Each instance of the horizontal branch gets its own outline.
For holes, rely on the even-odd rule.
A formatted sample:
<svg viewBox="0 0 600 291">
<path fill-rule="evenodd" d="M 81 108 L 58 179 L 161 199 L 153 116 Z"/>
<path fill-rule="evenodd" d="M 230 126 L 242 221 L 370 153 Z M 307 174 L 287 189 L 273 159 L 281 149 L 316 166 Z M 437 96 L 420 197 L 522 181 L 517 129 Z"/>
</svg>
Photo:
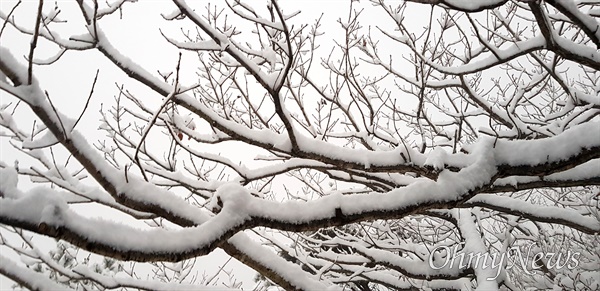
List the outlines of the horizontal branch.
<svg viewBox="0 0 600 291">
<path fill-rule="evenodd" d="M 479 194 L 458 207 L 482 207 L 529 219 L 532 221 L 564 225 L 588 234 L 600 233 L 600 223 L 597 217 L 583 216 L 577 210 L 552 206 L 535 205 L 523 200 L 504 196 L 500 196 L 492 194 Z"/>
<path fill-rule="evenodd" d="M 454 10 L 466 12 L 478 12 L 490 9 L 493 9 L 503 5 L 508 1 L 506 0 L 486 0 L 472 1 L 450 0 L 407 0 L 410 2 L 425 4 L 445 6 Z"/>
<path fill-rule="evenodd" d="M 490 193 L 513 192 L 532 189 L 545 188 L 575 187 L 580 186 L 600 185 L 600 159 L 594 159 L 570 169 L 546 176 L 510 176 L 503 178 L 497 179 L 493 186 L 485 193 Z"/>
<path fill-rule="evenodd" d="M 416 261 L 411 258 L 399 256 L 389 251 L 375 248 L 368 248 L 362 245 L 355 243 L 339 243 L 342 245 L 350 247 L 365 258 L 360 257 L 355 254 L 348 255 L 329 252 L 318 255 L 327 260 L 334 261 L 341 264 L 356 262 L 356 261 L 371 264 L 375 264 L 389 268 L 398 272 L 412 279 L 431 280 L 445 279 L 446 280 L 452 280 L 468 276 L 473 274 L 472 268 L 461 268 L 460 264 L 452 265 L 444 265 L 434 269 L 427 261 Z M 455 254 L 456 258 L 461 255 Z M 437 262 L 433 262 L 435 267 Z"/>
</svg>

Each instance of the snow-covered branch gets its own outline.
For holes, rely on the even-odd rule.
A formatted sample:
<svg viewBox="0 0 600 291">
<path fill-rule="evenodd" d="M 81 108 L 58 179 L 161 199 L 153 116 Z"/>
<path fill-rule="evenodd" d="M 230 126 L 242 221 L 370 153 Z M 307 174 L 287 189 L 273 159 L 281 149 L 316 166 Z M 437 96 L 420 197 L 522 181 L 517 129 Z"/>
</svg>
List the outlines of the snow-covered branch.
<svg viewBox="0 0 600 291">
<path fill-rule="evenodd" d="M 27 8 L 20 4 L 0 13 L 2 45 L 0 49 L 0 90 L 4 93 L 0 110 L 0 249 L 0 273 L 26 288 L 60 287 L 81 288 L 131 288 L 159 290 L 228 288 L 266 290 L 274 284 L 288 290 L 463 289 L 598 289 L 598 257 L 600 162 L 600 31 L 597 1 L 428 0 L 351 2 L 345 7 L 327 8 L 322 17 L 310 14 L 319 7 L 272 0 L 262 6 L 237 0 L 211 4 L 180 0 L 156 4 L 124 0 L 107 3 L 78 0 L 79 11 L 63 9 L 64 3 Z M 254 283 L 238 282 L 224 264 L 212 275 L 196 276 L 204 256 L 220 254 L 259 273 Z M 58 239 L 57 250 L 46 253 L 38 245 L 42 236 Z M 89 69 L 96 74 L 90 87 L 78 81 Z M 148 9 L 148 13 L 136 18 L 129 14 L 132 9 Z M 115 33 L 116 27 L 136 41 L 126 42 Z M 149 276 L 139 275 L 134 262 L 150 272 Z M 78 66 L 60 67 L 74 58 Z M 84 100 L 83 111 L 73 111 Z M 486 265 L 484 259 L 502 260 Z M 568 256 L 566 263 L 554 259 Z M 151 50 L 151 61 L 143 53 Z"/>
</svg>

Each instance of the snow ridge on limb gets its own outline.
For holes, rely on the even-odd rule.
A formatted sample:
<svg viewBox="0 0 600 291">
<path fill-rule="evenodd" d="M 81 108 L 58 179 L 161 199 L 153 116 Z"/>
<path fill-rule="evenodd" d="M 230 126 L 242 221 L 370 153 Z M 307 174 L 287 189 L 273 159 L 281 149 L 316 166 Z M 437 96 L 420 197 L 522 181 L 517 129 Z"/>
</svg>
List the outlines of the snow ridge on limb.
<svg viewBox="0 0 600 291">
<path fill-rule="evenodd" d="M 479 232 L 475 223 L 475 218 L 469 210 L 461 209 L 456 209 L 452 211 L 452 215 L 457 219 L 459 229 L 465 242 L 463 251 L 466 253 L 489 256 L 490 254 Z M 499 290 L 496 275 L 497 274 L 496 269 L 501 266 L 495 266 L 495 268 L 483 267 L 479 260 L 469 260 L 469 267 L 473 269 L 476 277 L 477 277 L 477 288 L 474 290 L 486 291 Z"/>
<path fill-rule="evenodd" d="M 31 269 L 20 266 L 7 257 L 0 255 L 0 274 L 6 276 L 19 284 L 28 288 L 31 290 L 42 290 L 40 291 L 49 290 L 47 291 L 56 290 L 62 290 L 65 286 L 59 284 L 53 280 L 49 279 L 46 275 L 36 272 Z"/>
<path fill-rule="evenodd" d="M 408 0 L 411 2 L 426 4 L 437 5 L 441 5 L 446 6 L 452 9 L 467 12 L 479 12 L 484 10 L 491 9 L 501 6 L 508 1 L 506 0 L 483 0 L 479 1 L 461 0 Z"/>
<path fill-rule="evenodd" d="M 232 290 L 241 290 L 239 289 L 210 286 L 206 286 L 187 284 L 181 284 L 173 282 L 160 282 L 145 280 L 138 280 L 130 278 L 116 277 L 118 276 L 111 277 L 100 274 L 89 269 L 83 266 L 79 266 L 74 269 L 75 273 L 79 274 L 85 278 L 88 278 L 99 283 L 104 287 L 108 289 L 127 288 L 136 288 L 144 290 L 155 290 L 159 291 L 182 290 L 209 291 Z"/>
<path fill-rule="evenodd" d="M 171 232 L 163 230 L 137 231 L 129 227 L 79 218 L 75 219 L 64 202 L 49 200 L 37 192 L 14 201 L 3 199 L 0 207 L 4 223 L 19 224 L 24 228 L 67 239 L 71 238 L 73 243 L 95 252 L 119 257 L 130 260 L 161 260 L 176 261 L 208 253 L 239 231 L 257 226 L 265 226 L 282 230 L 299 231 L 314 230 L 325 227 L 343 225 L 368 219 L 382 219 L 397 218 L 428 209 L 451 205 L 458 206 L 464 201 L 492 186 L 497 177 L 495 156 L 502 157 L 492 146 L 493 140 L 484 138 L 473 151 L 477 162 L 455 173 L 445 171 L 434 181 L 423 180 L 385 194 L 354 195 L 350 196 L 332 195 L 314 201 L 277 203 L 254 197 L 244 188 L 235 184 L 226 184 L 220 187 L 213 198 L 212 206 L 220 211 L 212 218 L 204 217 L 205 221 L 197 227 Z M 563 216 L 561 211 L 553 216 L 559 223 L 576 224 L 581 231 L 593 233 L 600 231 L 600 223 L 591 221 L 590 218 L 570 219 L 565 218 L 576 213 L 567 211 Z M 121 189 L 123 193 L 145 192 L 152 186 L 141 181 L 131 180 Z M 109 233 L 123 233 L 120 237 L 129 233 L 137 233 L 136 238 L 145 237 L 143 245 L 136 240 L 129 242 L 113 238 Z M 563 136 L 569 137 L 576 129 L 586 130 L 586 126 L 580 126 L 551 139 L 555 143 L 562 142 Z M 566 159 L 573 151 L 564 148 L 561 156 L 545 154 L 557 159 Z M 91 247 L 81 243 L 89 240 L 96 242 Z M 146 195 L 141 201 L 152 201 L 154 197 Z M 174 240 L 167 244 L 160 239 L 167 237 Z M 33 204 L 31 199 L 42 202 L 43 207 Z M 549 140 L 537 140 L 542 146 L 548 144 Z M 97 225 L 91 229 L 98 230 L 90 233 L 87 229 L 89 225 Z M 579 148 L 579 144 L 570 144 L 570 148 Z M 372 195 L 377 195 L 379 199 L 373 200 Z M 591 139 L 600 145 L 600 140 Z M 164 201 L 160 205 L 171 204 Z M 544 150 L 538 147 L 535 152 Z M 39 222 L 44 223 L 37 229 Z"/>
</svg>

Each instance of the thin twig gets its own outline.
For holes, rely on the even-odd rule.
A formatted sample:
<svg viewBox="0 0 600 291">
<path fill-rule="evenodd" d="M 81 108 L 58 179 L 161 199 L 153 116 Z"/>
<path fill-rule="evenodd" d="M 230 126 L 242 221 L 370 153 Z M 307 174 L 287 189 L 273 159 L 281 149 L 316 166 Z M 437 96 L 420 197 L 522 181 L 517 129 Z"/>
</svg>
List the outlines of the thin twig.
<svg viewBox="0 0 600 291">
<path fill-rule="evenodd" d="M 43 0 L 39 0 L 38 12 L 35 27 L 33 38 L 30 45 L 30 49 L 28 63 L 28 85 L 31 85 L 32 83 L 33 76 L 32 72 L 33 68 L 33 59 L 34 51 L 37 45 L 37 41 L 39 36 L 39 28 L 42 16 Z"/>
<path fill-rule="evenodd" d="M 147 136 L 151 128 L 155 123 L 159 115 L 164 109 L 173 97 L 178 94 L 177 90 L 178 88 L 180 65 L 182 55 L 180 51 L 178 61 L 176 68 L 176 74 L 174 87 L 170 94 L 166 98 L 162 105 L 160 107 L 154 114 L 152 118 L 146 126 L 142 135 L 141 139 L 136 148 L 134 155 L 134 161 L 138 166 L 145 180 L 148 181 L 146 174 L 142 167 L 138 156 L 140 149 L 141 145 L 144 143 Z"/>
<path fill-rule="evenodd" d="M 99 69 L 98 69 L 94 78 L 90 93 L 87 100 L 83 110 L 78 118 L 74 124 L 72 128 L 74 129 L 83 116 L 85 112 L 88 107 L 89 103 L 94 92 L 95 87 L 99 73 Z"/>
<path fill-rule="evenodd" d="M 23 1 L 19 0 L 11 10 L 8 15 L 7 14 L 6 20 L 2 26 L 2 28 L 0 30 L 0 37 L 1 37 L 5 28 L 9 22 L 9 20 L 12 15 L 16 9 L 22 2 Z"/>
<path fill-rule="evenodd" d="M 30 140 L 32 141 L 34 136 L 36 123 L 36 120 L 34 119 L 31 133 Z"/>
<path fill-rule="evenodd" d="M 62 174 L 61 170 L 58 167 L 54 153 L 52 147 L 49 147 L 50 152 L 52 160 L 52 163 L 56 171 L 62 180 L 65 180 L 65 178 Z"/>
<path fill-rule="evenodd" d="M 17 108 L 21 103 L 21 100 L 19 99 L 13 108 L 12 113 L 11 111 L 11 115 L 15 115 L 14 114 Z"/>
<path fill-rule="evenodd" d="M 212 281 L 221 273 L 230 261 L 231 261 L 232 257 L 230 257 L 217 271 L 206 283 L 206 284 L 204 285 L 209 286 Z"/>
<path fill-rule="evenodd" d="M 58 120 L 63 132 L 62 133 L 65 140 L 67 139 L 67 132 L 61 119 L 57 111 L 55 106 L 53 104 L 49 95 L 47 91 L 44 91 L 45 94 L 48 99 L 51 106 Z"/>
<path fill-rule="evenodd" d="M 93 22 L 94 36 L 93 36 L 96 41 L 95 41 L 96 43 L 98 36 L 97 27 L 98 5 L 98 1 L 96 0 L 93 1 L 94 5 L 94 9 Z"/>
</svg>

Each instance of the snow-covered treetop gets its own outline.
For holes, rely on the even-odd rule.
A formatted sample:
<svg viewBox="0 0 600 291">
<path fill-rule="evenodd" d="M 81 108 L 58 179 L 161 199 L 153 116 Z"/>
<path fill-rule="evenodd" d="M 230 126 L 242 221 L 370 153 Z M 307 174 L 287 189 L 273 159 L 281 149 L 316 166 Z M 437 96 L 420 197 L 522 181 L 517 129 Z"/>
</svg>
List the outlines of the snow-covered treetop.
<svg viewBox="0 0 600 291">
<path fill-rule="evenodd" d="M 152 262 L 178 262 L 203 256 L 220 249 L 283 288 L 308 290 L 394 288 L 452 289 L 598 288 L 598 248 L 600 157 L 600 1 L 431 0 L 350 2 L 339 19 L 329 22 L 328 16 L 302 18 L 310 8 L 276 1 L 259 4 L 227 0 L 222 7 L 191 1 L 175 0 L 160 10 L 161 20 L 138 29 L 156 43 L 131 45 L 136 52 L 151 50 L 174 62 L 144 62 L 116 39 L 115 28 L 137 27 L 134 14 L 146 4 L 122 0 L 108 3 L 82 1 L 50 7 L 46 4 L 0 11 L 3 24 L 0 40 L 12 34 L 25 38 L 24 52 L 4 41 L 0 47 L 0 89 L 8 102 L 0 105 L 3 145 L 11 145 L 19 154 L 16 164 L 0 161 L 0 223 L 9 228 L 63 240 L 90 252 L 123 261 Z M 577 251 L 581 255 L 576 268 L 552 268 L 552 260 L 528 257 L 543 266 L 531 271 L 525 265 L 482 267 L 476 263 L 435 268 L 431 265 L 464 254 L 505 255 L 530 243 L 539 252 Z M 86 278 L 105 288 L 174 289 L 176 285 L 110 277 L 82 267 L 69 268 L 56 265 L 44 255 L 3 243 L 19 255 L 27 254 L 72 280 Z M 67 55 L 81 58 L 75 66 L 97 72 L 87 93 L 51 92 L 42 70 L 57 67 Z M 46 277 L 3 257 L 0 272 L 25 287 L 51 286 Z M 92 126 L 80 121 L 97 96 L 93 92 L 110 88 L 115 100 L 102 100 L 99 129 L 107 136 L 98 142 L 90 139 Z M 88 217 L 77 211 L 76 204 L 103 206 L 126 216 L 123 222 Z M 86 100 L 82 113 L 60 105 L 70 98 Z M 73 82 L 55 73 L 50 82 L 77 92 Z M 36 118 L 31 130 L 19 113 L 26 105 Z M 19 177 L 27 177 L 43 186 L 26 187 Z M 80 32 L 67 36 L 60 25 L 68 25 Z M 101 66 L 85 60 L 90 55 L 101 56 Z M 69 156 L 62 161 L 53 152 L 59 149 Z M 551 248 L 561 236 L 565 249 Z M 107 81 L 102 70 L 114 72 Z"/>
</svg>

